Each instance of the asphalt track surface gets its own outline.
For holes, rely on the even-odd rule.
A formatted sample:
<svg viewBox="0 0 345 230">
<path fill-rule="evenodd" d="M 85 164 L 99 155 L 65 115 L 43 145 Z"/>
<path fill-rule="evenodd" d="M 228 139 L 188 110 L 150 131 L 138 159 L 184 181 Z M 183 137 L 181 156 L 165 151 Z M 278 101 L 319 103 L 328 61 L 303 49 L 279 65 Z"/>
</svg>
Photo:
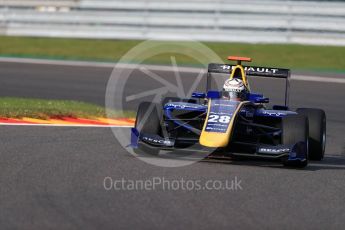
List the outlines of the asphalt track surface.
<svg viewBox="0 0 345 230">
<path fill-rule="evenodd" d="M 298 81 L 293 81 L 291 85 L 291 104 L 295 107 L 319 107 L 326 110 L 328 125 L 326 158 L 321 162 L 313 162 L 304 170 L 287 169 L 275 162 L 250 161 L 216 162 L 199 162 L 189 166 L 178 168 L 161 168 L 144 163 L 122 149 L 109 128 L 37 127 L 0 126 L 0 219 L 1 229 L 153 229 L 157 228 L 176 229 L 278 229 L 343 229 L 345 222 L 345 126 L 345 112 L 344 108 L 345 84 Z M 112 70 L 111 68 L 101 68 L 0 63 L 0 96 L 17 96 L 43 98 L 80 100 L 103 105 L 106 85 Z M 237 179 L 241 181 L 241 187 L 236 190 L 178 189 L 165 190 L 161 187 L 151 190 L 108 190 L 104 188 L 104 180 L 107 176 L 115 180 L 151 180 L 158 177 L 170 182 L 183 179 L 205 183 L 209 180 L 229 181 Z M 140 89 L 149 89 L 157 86 L 142 79 L 144 74 L 136 70 L 128 84 L 128 95 L 135 94 Z M 158 72 L 168 80 L 173 79 L 173 73 Z M 187 85 L 191 74 L 184 73 Z M 270 85 L 260 86 L 272 89 L 276 82 Z M 134 102 L 127 107 L 134 108 L 138 102 Z M 271 90 L 272 95 L 278 95 L 278 92 Z M 129 129 L 122 129 L 128 133 Z"/>
</svg>

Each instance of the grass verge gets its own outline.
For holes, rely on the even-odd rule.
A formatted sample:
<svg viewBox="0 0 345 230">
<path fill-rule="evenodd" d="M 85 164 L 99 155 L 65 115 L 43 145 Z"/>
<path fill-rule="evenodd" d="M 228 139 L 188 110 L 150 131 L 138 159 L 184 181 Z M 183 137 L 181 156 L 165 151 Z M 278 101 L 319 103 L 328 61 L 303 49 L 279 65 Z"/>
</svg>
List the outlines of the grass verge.
<svg viewBox="0 0 345 230">
<path fill-rule="evenodd" d="M 106 114 L 105 108 L 100 106 L 88 103 L 76 101 L 64 100 L 56 100 L 34 99 L 30 99 L 7 97 L 3 97 L 5 98 L 0 98 L 0 117 L 5 118 L 19 118 L 26 117 L 40 119 L 56 118 L 65 117 L 84 118 L 107 117 Z M 113 110 L 108 118 L 131 118 L 135 117 L 135 113 L 130 111 L 126 111 L 122 113 L 114 111 Z"/>
<path fill-rule="evenodd" d="M 232 43 L 224 43 L 206 42 L 205 44 L 224 59 L 229 55 L 248 56 L 254 59 L 253 65 L 260 65 L 274 67 L 290 68 L 296 70 L 309 70 L 331 72 L 345 72 L 345 47 L 321 46 L 284 44 L 254 44 Z M 0 39 L 0 55 L 4 56 L 27 57 L 74 60 L 117 61 L 128 51 L 142 41 L 112 40 L 69 39 L 57 38 L 38 38 L 16 37 L 6 37 L 2 36 Z M 175 55 L 179 65 L 191 66 L 200 65 L 195 59 L 182 55 L 172 53 L 168 53 L 147 59 L 146 64 L 170 64 L 170 56 Z"/>
</svg>

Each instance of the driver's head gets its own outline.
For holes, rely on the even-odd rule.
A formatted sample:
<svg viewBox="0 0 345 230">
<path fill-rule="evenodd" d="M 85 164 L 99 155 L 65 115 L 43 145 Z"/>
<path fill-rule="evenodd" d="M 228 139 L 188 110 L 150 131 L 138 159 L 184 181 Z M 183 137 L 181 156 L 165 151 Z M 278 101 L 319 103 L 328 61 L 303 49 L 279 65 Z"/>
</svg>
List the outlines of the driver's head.
<svg viewBox="0 0 345 230">
<path fill-rule="evenodd" d="M 235 78 L 231 79 L 229 79 L 225 81 L 223 88 L 222 97 L 225 99 L 238 100 L 240 101 L 245 99 L 247 95 L 247 89 L 242 80 Z"/>
</svg>

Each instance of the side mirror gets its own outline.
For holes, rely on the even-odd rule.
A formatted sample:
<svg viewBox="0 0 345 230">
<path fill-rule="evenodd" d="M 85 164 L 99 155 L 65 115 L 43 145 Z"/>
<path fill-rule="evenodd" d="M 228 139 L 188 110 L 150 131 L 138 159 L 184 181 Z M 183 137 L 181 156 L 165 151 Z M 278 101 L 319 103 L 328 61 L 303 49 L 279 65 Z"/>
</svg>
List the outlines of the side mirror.
<svg viewBox="0 0 345 230">
<path fill-rule="evenodd" d="M 193 92 L 192 94 L 192 98 L 197 98 L 202 99 L 206 97 L 206 94 L 205 93 L 197 92 Z"/>
</svg>

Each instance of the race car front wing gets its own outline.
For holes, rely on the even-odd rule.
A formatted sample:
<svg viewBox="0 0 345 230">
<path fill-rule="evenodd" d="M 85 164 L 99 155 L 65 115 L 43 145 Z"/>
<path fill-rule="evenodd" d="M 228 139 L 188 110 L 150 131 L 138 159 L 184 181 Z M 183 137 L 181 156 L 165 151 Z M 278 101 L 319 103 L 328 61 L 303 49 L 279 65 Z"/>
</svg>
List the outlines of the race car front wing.
<svg viewBox="0 0 345 230">
<path fill-rule="evenodd" d="M 224 149 L 221 148 L 210 151 L 210 155 L 221 152 L 228 156 L 239 156 L 259 158 L 276 159 L 287 157 L 289 161 L 305 161 L 308 155 L 307 152 L 307 143 L 299 142 L 292 146 L 278 145 L 264 145 L 264 144 L 256 146 L 256 150 L 254 153 L 232 152 L 228 152 Z M 164 138 L 158 135 L 144 134 L 146 133 L 139 133 L 136 128 L 131 128 L 131 148 L 138 148 L 142 145 L 148 148 L 145 149 L 158 149 L 172 151 L 177 150 L 182 151 L 184 150 L 189 152 L 192 151 L 200 151 L 203 147 L 199 144 L 197 139 L 181 139 L 177 140 L 172 138 Z M 193 143 L 192 147 L 185 148 L 181 148 L 175 143 L 188 142 Z"/>
</svg>

